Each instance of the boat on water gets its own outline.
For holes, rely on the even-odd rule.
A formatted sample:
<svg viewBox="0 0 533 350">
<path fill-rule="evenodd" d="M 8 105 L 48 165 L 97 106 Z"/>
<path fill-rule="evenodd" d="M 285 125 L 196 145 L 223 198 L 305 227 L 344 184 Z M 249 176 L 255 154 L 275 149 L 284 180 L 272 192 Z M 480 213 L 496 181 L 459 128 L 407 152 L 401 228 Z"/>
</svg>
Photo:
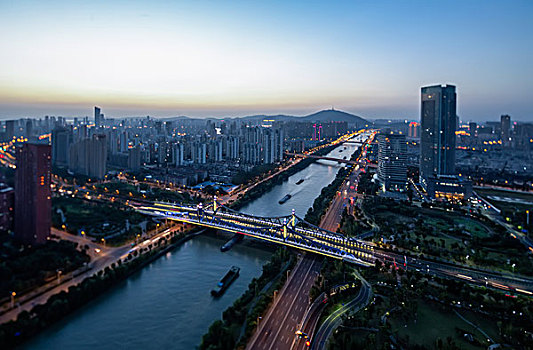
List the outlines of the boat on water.
<svg viewBox="0 0 533 350">
<path fill-rule="evenodd" d="M 345 156 L 342 158 L 345 160 L 348 158 Z"/>
<path fill-rule="evenodd" d="M 234 235 L 232 239 L 231 239 L 227 242 L 220 248 L 221 252 L 225 252 L 231 249 L 235 244 L 239 243 L 243 239 L 243 235 L 242 235 L 238 233 Z"/>
<path fill-rule="evenodd" d="M 221 280 L 220 280 L 215 288 L 211 290 L 211 294 L 214 296 L 218 296 L 222 295 L 232 282 L 239 276 L 240 268 L 236 266 L 232 266 L 231 268 Z"/>
<path fill-rule="evenodd" d="M 343 149 L 342 149 L 340 150 L 339 151 L 339 152 L 343 152 Z"/>
<path fill-rule="evenodd" d="M 303 178 L 299 180 L 296 182 L 296 185 L 299 185 L 304 182 L 304 179 Z"/>
<path fill-rule="evenodd" d="M 280 199 L 278 203 L 281 204 L 283 204 L 289 200 L 292 196 L 289 194 L 285 195 L 281 200 Z"/>
</svg>

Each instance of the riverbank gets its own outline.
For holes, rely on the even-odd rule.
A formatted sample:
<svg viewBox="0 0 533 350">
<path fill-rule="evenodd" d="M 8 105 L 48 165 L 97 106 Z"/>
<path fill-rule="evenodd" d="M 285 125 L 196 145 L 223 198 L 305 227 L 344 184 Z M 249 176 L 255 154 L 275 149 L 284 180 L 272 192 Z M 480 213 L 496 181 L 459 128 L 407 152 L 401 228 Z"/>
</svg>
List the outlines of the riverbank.
<svg viewBox="0 0 533 350">
<path fill-rule="evenodd" d="M 243 349 L 246 345 L 247 341 L 256 327 L 260 317 L 269 306 L 274 296 L 274 293 L 282 287 L 286 280 L 287 276 L 284 272 L 293 267 L 296 262 L 296 257 L 287 248 L 283 247 L 278 249 L 268 262 L 263 267 L 263 272 L 260 277 L 252 280 L 247 289 L 233 304 L 223 312 L 222 319 L 213 322 L 208 331 L 202 338 L 199 350 L 216 349 L 224 350 L 239 349 Z"/>
<path fill-rule="evenodd" d="M 176 234 L 168 239 L 161 238 L 155 242 L 153 246 L 143 248 L 140 253 L 128 255 L 125 259 L 119 259 L 104 269 L 96 272 L 91 276 L 86 278 L 79 284 L 69 287 L 68 292 L 62 292 L 52 295 L 45 304 L 35 306 L 28 312 L 23 310 L 14 321 L 10 321 L 0 325 L 0 343 L 9 349 L 21 344 L 34 336 L 44 329 L 76 310 L 82 307 L 90 301 L 113 287 L 117 282 L 122 281 L 160 257 L 184 243 L 204 230 L 195 230 L 190 232 Z"/>
</svg>

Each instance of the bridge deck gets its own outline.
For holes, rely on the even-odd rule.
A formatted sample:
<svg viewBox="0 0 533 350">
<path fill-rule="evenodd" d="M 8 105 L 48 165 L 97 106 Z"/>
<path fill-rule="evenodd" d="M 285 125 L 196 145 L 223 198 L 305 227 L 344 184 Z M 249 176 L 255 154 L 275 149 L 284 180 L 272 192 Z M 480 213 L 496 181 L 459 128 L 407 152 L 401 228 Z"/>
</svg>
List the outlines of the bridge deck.
<svg viewBox="0 0 533 350">
<path fill-rule="evenodd" d="M 374 262 L 373 253 L 373 248 L 362 241 L 325 230 L 311 225 L 300 219 L 294 215 L 290 216 L 274 218 L 265 218 L 234 212 L 218 205 L 218 210 L 191 206 L 162 203 L 155 203 L 151 206 L 138 207 L 137 211 L 150 215 L 158 216 L 191 224 L 225 230 L 230 232 L 237 233 L 273 243 L 283 245 L 342 260 L 362 266 L 372 266 Z"/>
</svg>

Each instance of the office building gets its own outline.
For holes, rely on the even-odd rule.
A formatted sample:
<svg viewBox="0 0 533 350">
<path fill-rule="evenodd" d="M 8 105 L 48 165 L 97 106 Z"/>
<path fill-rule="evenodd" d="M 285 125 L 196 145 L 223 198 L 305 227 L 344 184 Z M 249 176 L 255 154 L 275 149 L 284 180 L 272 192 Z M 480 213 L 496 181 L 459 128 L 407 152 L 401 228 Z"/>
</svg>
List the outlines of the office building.
<svg viewBox="0 0 533 350">
<path fill-rule="evenodd" d="M 378 169 L 377 173 L 380 186 L 382 191 L 403 192 L 407 190 L 407 144 L 405 135 L 392 133 L 382 133 L 377 136 L 378 148 Z"/>
<path fill-rule="evenodd" d="M 421 91 L 421 145 L 420 168 L 420 181 L 423 186 L 427 188 L 428 179 L 440 175 L 455 175 L 456 120 L 456 90 L 455 86 L 450 85 L 422 87 Z"/>
<path fill-rule="evenodd" d="M 104 114 L 101 113 L 101 111 L 100 107 L 96 107 L 95 105 L 94 110 L 94 115 L 95 127 L 98 128 L 102 127 L 103 126 L 104 118 Z"/>
<path fill-rule="evenodd" d="M 456 111 L 456 88 L 452 85 L 422 87 L 421 92 L 421 120 L 420 183 L 430 198 L 457 201 L 469 198 L 472 192 L 472 186 L 471 182 L 461 178 L 455 174 L 456 127 L 457 120 Z"/>
<path fill-rule="evenodd" d="M 455 202 L 467 199 L 472 195 L 472 185 L 471 181 L 455 175 L 437 175 L 429 180 L 426 191 L 429 198 L 440 200 L 453 201 Z"/>
<path fill-rule="evenodd" d="M 51 220 L 51 191 L 50 187 L 51 175 L 51 146 L 44 144 L 38 144 L 26 143 L 17 149 L 17 165 L 15 179 L 15 238 L 20 241 L 26 244 L 40 244 L 45 243 L 50 234 Z"/>
</svg>

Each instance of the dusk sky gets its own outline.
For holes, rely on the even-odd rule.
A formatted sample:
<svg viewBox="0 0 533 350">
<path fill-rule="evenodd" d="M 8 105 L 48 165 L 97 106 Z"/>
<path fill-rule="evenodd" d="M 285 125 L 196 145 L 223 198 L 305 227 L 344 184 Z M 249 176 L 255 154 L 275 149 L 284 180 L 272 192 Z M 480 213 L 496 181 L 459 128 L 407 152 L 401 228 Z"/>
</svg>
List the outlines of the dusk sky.
<svg viewBox="0 0 533 350">
<path fill-rule="evenodd" d="M 514 120 L 533 121 L 533 1 L 304 1 L 300 2 L 212 1 L 72 1 L 0 1 L 0 119 L 48 115 L 79 116 L 91 115 L 93 106 L 98 104 L 109 117 L 140 116 L 238 116 L 262 113 L 306 114 L 332 106 L 368 118 L 419 118 L 420 86 L 450 82 L 458 87 L 458 112 L 462 120 L 497 120 L 501 114 L 510 114 Z"/>
</svg>

